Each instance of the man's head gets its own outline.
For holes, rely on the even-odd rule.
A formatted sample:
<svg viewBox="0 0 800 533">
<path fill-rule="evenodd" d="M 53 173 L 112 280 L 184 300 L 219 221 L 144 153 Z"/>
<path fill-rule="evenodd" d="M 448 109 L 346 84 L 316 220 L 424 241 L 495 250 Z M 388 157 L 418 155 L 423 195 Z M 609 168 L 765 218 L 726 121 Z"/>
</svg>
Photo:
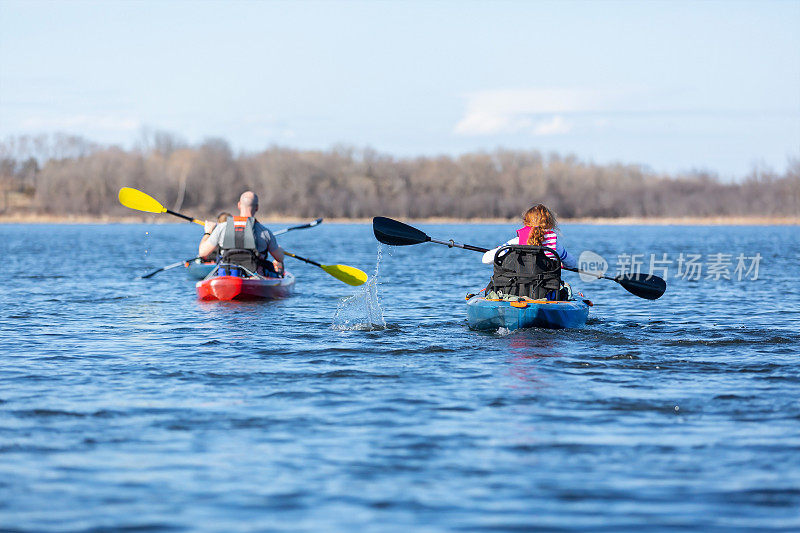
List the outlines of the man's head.
<svg viewBox="0 0 800 533">
<path fill-rule="evenodd" d="M 241 195 L 237 205 L 240 212 L 240 216 L 247 217 L 253 216 L 258 209 L 258 197 L 253 191 L 246 191 Z"/>
</svg>

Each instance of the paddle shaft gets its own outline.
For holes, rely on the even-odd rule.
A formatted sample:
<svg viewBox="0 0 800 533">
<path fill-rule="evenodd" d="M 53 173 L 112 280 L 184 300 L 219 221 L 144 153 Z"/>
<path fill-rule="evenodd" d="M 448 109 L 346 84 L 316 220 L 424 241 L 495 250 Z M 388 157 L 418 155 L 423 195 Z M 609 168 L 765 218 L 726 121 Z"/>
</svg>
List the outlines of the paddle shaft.
<svg viewBox="0 0 800 533">
<path fill-rule="evenodd" d="M 275 236 L 280 235 L 294 230 L 305 229 L 309 228 L 314 227 L 319 224 L 324 220 L 320 217 L 313 222 L 301 225 L 291 227 L 282 229 L 277 231 L 272 234 Z"/>
<path fill-rule="evenodd" d="M 199 256 L 166 266 L 149 273 L 140 277 L 146 279 L 151 277 L 158 273 L 175 268 L 185 264 L 202 258 L 203 257 Z M 322 218 L 320 218 L 311 223 L 300 225 L 279 230 L 273 233 L 273 235 L 280 235 L 295 230 L 304 229 L 316 226 L 322 222 Z M 187 216 L 167 210 L 168 213 L 196 222 L 195 220 Z M 322 266 L 317 263 L 307 259 L 294 256 L 293 254 L 287 253 L 289 255 L 305 261 L 316 266 Z"/>
<path fill-rule="evenodd" d="M 176 268 L 185 264 L 193 261 L 200 258 L 199 256 L 166 266 L 158 269 L 145 275 L 141 276 L 142 279 L 146 279 L 151 277 L 160 272 L 172 269 L 172 268 Z"/>
<path fill-rule="evenodd" d="M 484 253 L 490 250 L 487 249 L 466 244 L 457 243 L 452 240 L 446 241 L 441 241 L 429 238 L 429 241 L 435 243 L 445 245 L 452 248 L 453 247 L 474 251 Z"/>
<path fill-rule="evenodd" d="M 489 249 L 474 246 L 467 244 L 463 244 L 457 243 L 452 240 L 448 241 L 442 241 L 430 238 L 429 241 L 435 243 L 445 245 L 449 247 L 455 247 L 478 252 L 484 253 L 489 251 Z M 582 271 L 576 268 L 570 268 L 562 265 L 563 269 L 578 273 L 582 273 L 592 275 L 601 278 L 608 279 L 614 281 L 618 281 L 617 279 L 588 272 Z"/>
<path fill-rule="evenodd" d="M 194 261 L 202 257 L 199 256 L 166 266 L 149 273 L 140 277 L 146 279 L 151 277 L 160 272 L 176 268 L 186 263 Z M 294 230 L 310 228 L 322 223 L 322 217 L 313 222 L 305 224 L 287 228 L 274 232 L 273 235 L 280 235 Z M 193 222 L 199 222 L 190 217 L 174 212 L 170 210 L 166 210 L 165 212 Z"/>
<path fill-rule="evenodd" d="M 466 244 L 457 243 L 453 240 L 445 241 L 433 239 L 422 231 L 407 224 L 385 217 L 373 217 L 373 231 L 377 240 L 383 244 L 399 246 L 414 245 L 428 242 L 485 253 L 490 250 Z M 639 297 L 652 300 L 660 297 L 666 289 L 666 282 L 659 277 L 650 275 L 645 276 L 638 273 L 633 273 L 612 277 L 573 268 L 567 268 L 562 265 L 563 269 L 617 282 L 629 292 Z"/>
<path fill-rule="evenodd" d="M 323 265 L 319 263 L 314 261 L 297 255 L 284 250 L 284 254 L 288 256 L 292 257 L 296 259 L 307 263 L 321 268 L 323 267 Z"/>
<path fill-rule="evenodd" d="M 564 270 L 568 270 L 576 273 L 588 275 L 593 276 L 599 279 L 605 279 L 618 282 L 621 281 L 615 277 L 611 277 L 599 274 L 593 272 L 583 271 L 576 268 L 572 268 L 561 265 Z"/>
<path fill-rule="evenodd" d="M 317 267 L 338 280 L 352 286 L 359 286 L 365 283 L 368 279 L 367 274 L 357 268 L 345 265 L 324 265 L 317 262 L 297 255 L 290 252 L 284 251 L 284 254 Z"/>
<path fill-rule="evenodd" d="M 186 215 L 179 213 L 173 211 L 169 209 L 166 209 L 165 212 L 174 216 L 184 219 L 188 221 L 199 225 L 204 226 L 204 222 Z"/>
<path fill-rule="evenodd" d="M 452 248 L 453 247 L 484 253 L 489 251 L 489 249 L 474 246 L 467 244 L 456 243 L 452 240 L 446 241 L 442 241 L 430 238 L 429 241 L 438 244 L 445 245 Z M 605 279 L 621 283 L 620 279 L 582 270 L 575 268 L 567 267 L 562 264 L 562 269 L 581 274 L 584 274 L 596 277 L 600 279 Z"/>
<path fill-rule="evenodd" d="M 118 197 L 121 204 L 132 209 L 153 213 L 167 213 L 176 217 L 204 226 L 204 222 L 166 208 L 159 202 L 142 191 L 127 187 L 120 188 Z M 368 275 L 357 269 L 344 265 L 323 265 L 314 261 L 286 252 L 289 256 L 321 268 L 341 281 L 355 286 L 365 283 Z M 287 232 L 292 230 L 313 227 L 322 222 L 322 217 L 310 223 L 288 228 L 281 233 Z M 182 262 L 165 267 L 145 276 L 149 277 L 160 271 L 179 266 Z"/>
</svg>

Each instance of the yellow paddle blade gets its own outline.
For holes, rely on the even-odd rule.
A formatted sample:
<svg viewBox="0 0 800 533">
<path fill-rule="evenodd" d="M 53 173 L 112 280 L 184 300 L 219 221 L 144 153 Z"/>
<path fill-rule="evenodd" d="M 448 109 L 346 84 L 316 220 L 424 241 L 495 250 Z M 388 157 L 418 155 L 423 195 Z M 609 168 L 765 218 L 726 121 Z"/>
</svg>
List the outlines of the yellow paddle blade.
<svg viewBox="0 0 800 533">
<path fill-rule="evenodd" d="M 167 211 L 159 202 L 150 196 L 138 190 L 132 188 L 124 187 L 120 189 L 118 197 L 121 204 L 126 207 L 136 210 L 153 213 L 163 213 Z"/>
<path fill-rule="evenodd" d="M 322 269 L 332 276 L 345 283 L 352 286 L 359 286 L 365 283 L 369 279 L 366 273 L 354 267 L 345 265 L 320 265 Z"/>
</svg>

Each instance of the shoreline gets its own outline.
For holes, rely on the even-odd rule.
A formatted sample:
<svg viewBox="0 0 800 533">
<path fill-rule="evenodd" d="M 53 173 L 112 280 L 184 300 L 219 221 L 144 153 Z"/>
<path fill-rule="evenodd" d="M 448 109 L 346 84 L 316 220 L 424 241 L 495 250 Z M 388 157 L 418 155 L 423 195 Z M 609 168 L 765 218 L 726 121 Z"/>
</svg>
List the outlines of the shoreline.
<svg viewBox="0 0 800 533">
<path fill-rule="evenodd" d="M 616 225 L 644 225 L 661 226 L 674 225 L 735 226 L 800 225 L 800 217 L 740 216 L 711 216 L 709 217 L 660 217 L 656 218 L 636 217 L 626 217 L 604 218 L 600 217 L 561 219 L 559 224 Z M 0 215 L 0 224 L 176 224 L 187 224 L 183 221 L 155 215 L 135 216 L 104 216 L 24 214 Z M 444 217 L 428 217 L 405 219 L 413 223 L 434 224 L 456 224 L 460 223 L 479 224 L 511 224 L 518 223 L 518 218 L 508 219 L 497 218 L 463 219 Z M 301 217 L 267 215 L 260 219 L 264 224 L 288 224 L 309 222 Z M 332 218 L 325 218 L 325 223 L 338 224 L 371 223 L 371 218 Z"/>
</svg>

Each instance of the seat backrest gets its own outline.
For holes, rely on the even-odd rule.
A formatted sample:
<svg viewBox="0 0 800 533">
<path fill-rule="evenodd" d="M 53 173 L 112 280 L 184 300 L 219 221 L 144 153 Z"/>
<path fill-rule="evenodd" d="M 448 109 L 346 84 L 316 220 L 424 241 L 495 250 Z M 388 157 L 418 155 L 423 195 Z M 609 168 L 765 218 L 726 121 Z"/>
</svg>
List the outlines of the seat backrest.
<svg viewBox="0 0 800 533">
<path fill-rule="evenodd" d="M 499 248 L 495 255 L 494 262 L 494 271 L 487 292 L 491 290 L 499 293 L 536 299 L 557 299 L 561 283 L 560 273 L 562 264 L 554 250 L 540 246 L 518 245 L 507 245 Z M 550 252 L 553 257 L 548 257 L 544 251 Z"/>
<path fill-rule="evenodd" d="M 222 251 L 221 263 L 233 264 L 241 266 L 252 272 L 257 272 L 258 263 L 256 255 L 250 250 L 240 249 L 230 249 Z"/>
</svg>

